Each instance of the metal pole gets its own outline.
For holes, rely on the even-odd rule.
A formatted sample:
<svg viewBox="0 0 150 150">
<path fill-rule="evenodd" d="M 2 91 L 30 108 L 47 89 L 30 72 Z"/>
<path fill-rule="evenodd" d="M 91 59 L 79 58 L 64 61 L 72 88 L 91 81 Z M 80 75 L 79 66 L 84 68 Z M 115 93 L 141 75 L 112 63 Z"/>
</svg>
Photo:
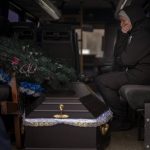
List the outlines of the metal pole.
<svg viewBox="0 0 150 150">
<path fill-rule="evenodd" d="M 80 22 L 81 34 L 80 32 L 81 36 L 81 41 L 80 45 L 81 43 L 80 48 L 80 71 L 82 75 L 83 73 L 83 50 L 82 52 L 83 46 L 83 3 L 84 2 L 80 1 Z"/>
</svg>

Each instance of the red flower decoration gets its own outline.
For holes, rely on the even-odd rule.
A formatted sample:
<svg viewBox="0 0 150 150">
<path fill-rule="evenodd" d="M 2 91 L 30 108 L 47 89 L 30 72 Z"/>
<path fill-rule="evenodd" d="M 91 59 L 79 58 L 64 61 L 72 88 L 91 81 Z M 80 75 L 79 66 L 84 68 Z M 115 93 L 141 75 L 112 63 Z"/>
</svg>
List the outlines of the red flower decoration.
<svg viewBox="0 0 150 150">
<path fill-rule="evenodd" d="M 13 57 L 12 61 L 11 62 L 12 65 L 18 65 L 20 63 L 20 59 L 16 57 Z"/>
</svg>

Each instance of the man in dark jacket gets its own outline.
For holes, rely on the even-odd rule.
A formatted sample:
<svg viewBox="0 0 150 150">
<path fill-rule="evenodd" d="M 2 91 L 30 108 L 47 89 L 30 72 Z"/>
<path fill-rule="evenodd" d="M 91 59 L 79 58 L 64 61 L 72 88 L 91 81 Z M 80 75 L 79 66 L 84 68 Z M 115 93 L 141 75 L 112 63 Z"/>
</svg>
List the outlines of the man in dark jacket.
<svg viewBox="0 0 150 150">
<path fill-rule="evenodd" d="M 103 97 L 106 103 L 114 113 L 114 117 L 118 122 L 118 126 L 120 122 L 120 129 L 125 129 L 121 125 L 126 125 L 124 124 L 128 122 L 127 109 L 126 104 L 121 101 L 118 92 L 121 86 L 127 84 L 150 84 L 150 22 L 145 16 L 144 10 L 139 6 L 129 6 L 124 8 L 122 8 L 124 9 L 118 12 L 118 17 L 120 21 L 121 30 L 124 35 L 124 42 L 118 45 L 117 47 L 118 51 L 116 55 L 116 61 L 115 61 L 117 68 L 115 71 L 109 73 L 103 74 L 97 77 L 96 82 L 97 86 Z"/>
</svg>

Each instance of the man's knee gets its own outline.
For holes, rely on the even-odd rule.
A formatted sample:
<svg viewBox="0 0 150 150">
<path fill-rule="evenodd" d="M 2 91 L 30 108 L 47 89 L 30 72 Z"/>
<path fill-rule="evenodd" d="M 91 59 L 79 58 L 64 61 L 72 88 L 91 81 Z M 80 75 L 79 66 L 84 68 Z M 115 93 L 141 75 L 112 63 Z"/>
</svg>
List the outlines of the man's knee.
<svg viewBox="0 0 150 150">
<path fill-rule="evenodd" d="M 119 90 L 119 88 L 123 85 L 128 83 L 128 80 L 125 73 L 123 72 L 112 72 L 104 74 L 103 74 L 97 77 L 96 80 L 96 85 L 97 83 L 99 87 L 101 83 L 104 87 L 105 87 L 109 88 L 113 90 Z"/>
<path fill-rule="evenodd" d="M 107 81 L 111 78 L 108 78 L 106 74 L 103 74 L 101 75 L 97 77 L 96 76 L 95 82 L 97 86 L 97 87 L 101 88 L 104 87 L 108 87 L 109 89 L 109 83 L 111 82 Z"/>
</svg>

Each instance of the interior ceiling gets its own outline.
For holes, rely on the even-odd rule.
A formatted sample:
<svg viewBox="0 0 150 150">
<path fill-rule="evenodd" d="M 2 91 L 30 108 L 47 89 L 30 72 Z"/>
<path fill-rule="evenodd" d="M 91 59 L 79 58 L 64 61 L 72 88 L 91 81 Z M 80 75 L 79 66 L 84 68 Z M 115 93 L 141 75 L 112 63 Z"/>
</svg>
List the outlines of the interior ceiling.
<svg viewBox="0 0 150 150">
<path fill-rule="evenodd" d="M 113 9 L 115 8 L 113 7 L 117 4 L 118 0 L 50 0 L 62 13 L 64 16 L 66 13 L 70 15 L 74 14 L 79 13 L 81 7 L 81 3 L 82 5 L 83 11 L 93 10 L 97 11 L 95 10 Z M 10 0 L 10 2 L 13 2 L 29 12 L 34 16 L 44 20 L 52 20 L 52 18 L 35 2 L 37 0 Z"/>
<path fill-rule="evenodd" d="M 107 0 L 81 0 L 83 1 L 79 0 L 64 0 L 64 1 L 62 0 L 62 5 L 65 7 L 63 8 L 69 9 L 67 8 L 79 9 L 80 7 L 81 2 L 82 4 L 84 9 L 93 9 L 97 8 L 95 9 L 100 8 L 110 8 L 111 6 L 111 1 Z M 61 0 L 53 0 L 51 1 L 57 5 Z"/>
</svg>

